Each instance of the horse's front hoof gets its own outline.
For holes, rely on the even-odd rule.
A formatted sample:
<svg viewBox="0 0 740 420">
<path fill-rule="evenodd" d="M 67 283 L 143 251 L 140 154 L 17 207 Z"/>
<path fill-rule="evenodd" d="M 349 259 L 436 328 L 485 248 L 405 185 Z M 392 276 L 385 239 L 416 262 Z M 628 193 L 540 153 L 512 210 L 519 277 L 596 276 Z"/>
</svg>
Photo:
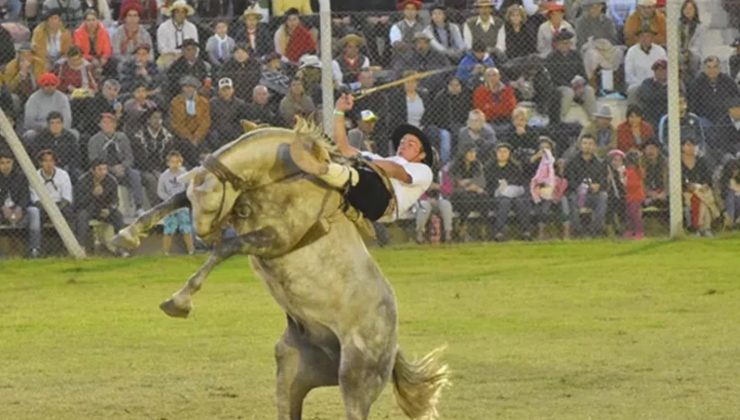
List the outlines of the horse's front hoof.
<svg viewBox="0 0 740 420">
<path fill-rule="evenodd" d="M 159 304 L 159 308 L 166 314 L 171 317 L 182 318 L 187 318 L 192 308 L 192 305 L 188 303 L 187 305 L 178 305 L 175 301 L 173 297 Z"/>
<path fill-rule="evenodd" d="M 133 231 L 132 225 L 127 227 L 121 230 L 113 237 L 112 241 L 112 245 L 117 248 L 131 250 L 138 248 L 140 245 L 140 238 Z"/>
</svg>

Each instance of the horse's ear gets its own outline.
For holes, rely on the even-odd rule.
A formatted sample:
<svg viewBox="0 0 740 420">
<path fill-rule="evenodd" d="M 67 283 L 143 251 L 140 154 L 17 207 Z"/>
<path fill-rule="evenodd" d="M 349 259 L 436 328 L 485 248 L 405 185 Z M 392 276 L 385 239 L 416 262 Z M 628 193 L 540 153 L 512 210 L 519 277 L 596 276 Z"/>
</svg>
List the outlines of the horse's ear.
<svg viewBox="0 0 740 420">
<path fill-rule="evenodd" d="M 188 183 L 195 178 L 201 168 L 200 166 L 195 168 L 194 168 L 182 175 L 178 177 L 177 178 L 178 182 L 184 183 Z"/>
<path fill-rule="evenodd" d="M 195 189 L 197 191 L 206 193 L 214 191 L 218 184 L 218 180 L 213 174 L 205 173 L 204 180 L 199 184 L 195 184 L 197 185 Z"/>
</svg>

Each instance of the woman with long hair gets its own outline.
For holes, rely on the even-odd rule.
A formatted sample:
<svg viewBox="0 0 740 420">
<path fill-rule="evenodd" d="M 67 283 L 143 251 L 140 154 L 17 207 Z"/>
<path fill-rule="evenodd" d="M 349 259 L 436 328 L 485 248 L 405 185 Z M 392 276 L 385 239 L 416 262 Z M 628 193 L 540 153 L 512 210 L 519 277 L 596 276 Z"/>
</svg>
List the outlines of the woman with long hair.
<svg viewBox="0 0 740 420">
<path fill-rule="evenodd" d="M 505 22 L 499 31 L 496 48 L 505 53 L 508 59 L 521 57 L 536 53 L 536 40 L 535 33 L 531 26 L 527 24 L 527 14 L 523 6 L 516 4 L 508 7 L 505 16 Z"/>
<path fill-rule="evenodd" d="M 697 5 L 695 0 L 685 0 L 681 7 L 681 14 L 679 20 L 680 54 L 680 59 L 679 63 L 682 77 L 684 81 L 690 81 L 697 75 L 700 67 L 702 54 L 702 47 L 706 30 L 706 26 L 701 22 Z"/>
<path fill-rule="evenodd" d="M 298 63 L 300 58 L 305 54 L 315 53 L 317 50 L 317 45 L 312 33 L 302 24 L 298 10 L 294 8 L 286 10 L 285 17 L 285 21 L 275 33 L 274 39 L 275 45 L 275 51 L 279 53 L 284 61 L 294 64 Z"/>
</svg>

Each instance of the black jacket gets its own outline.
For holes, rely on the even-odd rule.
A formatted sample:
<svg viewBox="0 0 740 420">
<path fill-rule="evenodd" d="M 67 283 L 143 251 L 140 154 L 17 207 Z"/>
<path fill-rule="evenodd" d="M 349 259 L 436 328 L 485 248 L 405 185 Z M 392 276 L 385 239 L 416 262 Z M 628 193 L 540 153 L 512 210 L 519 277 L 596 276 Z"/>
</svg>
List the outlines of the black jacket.
<svg viewBox="0 0 740 420">
<path fill-rule="evenodd" d="M 464 87 L 459 95 L 451 95 L 447 89 L 439 91 L 432 102 L 428 111 L 430 124 L 435 125 L 440 128 L 449 130 L 452 128 L 459 128 L 466 125 L 472 101 L 472 97 L 470 91 Z"/>
<path fill-rule="evenodd" d="M 260 23 L 257 28 L 255 44 L 256 42 L 256 47 L 254 53 L 256 60 L 273 52 L 274 48 L 274 39 L 267 25 Z M 248 44 L 247 35 L 246 24 L 240 22 L 240 24 L 232 25 L 231 35 L 237 43 Z"/>
<path fill-rule="evenodd" d="M 246 103 L 241 99 L 234 97 L 228 102 L 224 100 L 220 97 L 216 96 L 210 100 L 211 126 L 211 132 L 216 137 L 215 141 L 209 141 L 209 149 L 214 151 L 225 144 L 234 140 L 243 134 L 243 130 L 240 121 L 246 117 Z"/>
<path fill-rule="evenodd" d="M 700 116 L 707 118 L 715 124 L 727 113 L 729 101 L 733 98 L 740 96 L 740 92 L 736 83 L 726 74 L 720 73 L 716 82 L 714 85 L 710 84 L 708 77 L 702 72 L 688 87 L 688 93 L 687 97 L 690 110 Z"/>
<path fill-rule="evenodd" d="M 261 76 L 261 66 L 257 60 L 250 58 L 245 63 L 240 63 L 234 59 L 227 61 L 219 71 L 219 79 L 226 77 L 232 79 L 234 84 L 235 96 L 245 101 L 251 101 L 254 87 L 259 84 Z"/>
<path fill-rule="evenodd" d="M 570 50 L 567 54 L 563 54 L 558 51 L 554 51 L 546 57 L 545 64 L 551 76 L 554 85 L 558 87 L 565 86 L 570 86 L 573 78 L 577 75 L 587 78 L 582 57 L 578 52 Z"/>
<path fill-rule="evenodd" d="M 594 156 L 590 160 L 586 161 L 581 154 L 580 154 L 566 164 L 564 176 L 568 182 L 568 192 L 572 193 L 576 192 L 578 187 L 585 181 L 589 183 L 600 185 L 600 191 L 607 191 L 606 179 L 607 177 L 607 171 L 606 164 Z"/>
<path fill-rule="evenodd" d="M 190 75 L 194 77 L 202 83 L 207 78 L 211 76 L 211 70 L 210 65 L 200 58 L 196 59 L 195 63 L 191 65 L 185 57 L 181 57 L 174 61 L 167 71 L 168 88 L 166 94 L 166 99 L 168 103 L 173 98 L 181 92 L 180 81 L 183 76 Z"/>
<path fill-rule="evenodd" d="M 30 192 L 28 182 L 20 169 L 18 168 L 17 163 L 14 163 L 13 168 L 7 177 L 0 172 L 0 207 L 4 206 L 6 199 L 10 196 L 15 206 L 18 206 L 24 209 L 30 205 Z"/>
<path fill-rule="evenodd" d="M 508 185 L 517 186 L 523 186 L 527 185 L 525 182 L 523 172 L 520 165 L 510 160 L 504 167 L 500 166 L 495 158 L 492 158 L 491 162 L 484 167 L 484 174 L 486 182 L 486 188 L 490 196 L 494 196 L 496 190 L 499 186 L 499 180 L 505 179 Z"/>
<path fill-rule="evenodd" d="M 27 149 L 31 159 L 35 162 L 40 151 L 49 149 L 55 153 L 57 158 L 57 166 L 65 170 L 69 173 L 74 173 L 76 169 L 80 169 L 80 159 L 81 151 L 76 137 L 69 131 L 65 129 L 60 136 L 55 138 L 46 128 L 31 142 L 28 144 Z"/>
<path fill-rule="evenodd" d="M 118 206 L 118 183 L 112 175 L 108 174 L 102 181 L 103 193 L 97 197 L 93 195 L 94 184 L 92 172 L 89 171 L 82 175 L 79 181 L 75 187 L 74 193 L 76 210 L 87 210 L 96 215 L 103 209 L 116 209 Z"/>
</svg>

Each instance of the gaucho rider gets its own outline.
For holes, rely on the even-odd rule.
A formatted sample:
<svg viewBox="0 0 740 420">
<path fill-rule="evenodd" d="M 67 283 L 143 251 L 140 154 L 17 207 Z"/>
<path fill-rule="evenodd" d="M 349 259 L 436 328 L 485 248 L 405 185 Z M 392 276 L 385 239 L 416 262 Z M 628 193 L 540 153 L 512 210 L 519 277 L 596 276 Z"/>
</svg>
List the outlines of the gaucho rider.
<svg viewBox="0 0 740 420">
<path fill-rule="evenodd" d="M 431 169 L 434 153 L 427 137 L 419 128 L 409 124 L 400 125 L 393 131 L 391 139 L 397 155 L 385 158 L 375 154 L 360 151 L 349 144 L 345 122 L 345 114 L 353 108 L 353 96 L 344 94 L 336 102 L 334 114 L 334 139 L 341 154 L 346 157 L 361 157 L 351 165 L 343 165 L 332 162 L 321 162 L 308 153 L 299 140 L 291 145 L 291 157 L 299 168 L 305 172 L 316 176 L 327 184 L 336 188 L 345 189 L 345 200 L 366 218 L 372 221 L 390 222 L 410 209 L 432 183 L 433 177 Z M 389 182 L 379 173 L 384 173 Z"/>
</svg>

